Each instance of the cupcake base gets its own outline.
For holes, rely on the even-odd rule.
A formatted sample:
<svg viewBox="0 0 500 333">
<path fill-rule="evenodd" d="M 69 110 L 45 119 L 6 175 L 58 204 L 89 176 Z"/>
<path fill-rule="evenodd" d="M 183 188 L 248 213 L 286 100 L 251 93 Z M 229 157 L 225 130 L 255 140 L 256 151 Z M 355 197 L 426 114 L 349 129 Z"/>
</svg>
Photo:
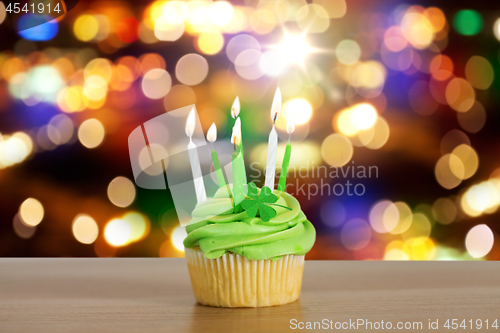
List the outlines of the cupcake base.
<svg viewBox="0 0 500 333">
<path fill-rule="evenodd" d="M 245 257 L 231 253 L 227 253 L 216 259 L 207 259 L 198 247 L 185 249 L 186 257 L 193 289 L 197 301 L 204 305 L 219 307 L 259 307 L 272 306 L 289 303 L 298 299 L 300 295 L 304 263 L 304 256 L 287 255 L 276 261 L 268 260 L 250 260 Z"/>
</svg>

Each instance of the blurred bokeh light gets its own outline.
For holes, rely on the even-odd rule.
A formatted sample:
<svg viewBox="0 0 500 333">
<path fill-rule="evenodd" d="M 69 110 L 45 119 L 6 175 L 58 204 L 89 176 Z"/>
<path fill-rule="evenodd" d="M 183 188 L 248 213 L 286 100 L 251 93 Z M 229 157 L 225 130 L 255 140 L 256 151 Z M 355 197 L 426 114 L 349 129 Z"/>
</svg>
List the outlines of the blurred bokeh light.
<svg viewBox="0 0 500 333">
<path fill-rule="evenodd" d="M 421 2 L 340 0 L 170 1 L 84 1 L 61 18 L 14 34 L 0 1 L 0 199 L 0 244 L 4 244 L 0 256 L 184 256 L 185 229 L 180 227 L 169 190 L 146 190 L 135 185 L 126 141 L 131 131 L 152 118 L 186 105 L 196 104 L 204 134 L 216 122 L 219 140 L 228 140 L 234 124 L 229 112 L 236 95 L 240 100 L 246 168 L 260 187 L 264 178 L 258 173 L 267 160 L 267 141 L 270 128 L 269 111 L 277 85 L 283 94 L 282 112 L 276 123 L 279 139 L 276 167 L 280 169 L 288 138 L 293 146 L 288 177 L 290 189 L 317 230 L 317 242 L 307 259 L 406 260 L 500 260 L 498 216 L 500 204 L 500 160 L 498 153 L 500 38 L 500 15 L 481 3 Z M 162 167 L 147 169 L 147 176 L 159 176 L 169 164 L 170 145 L 178 140 L 162 126 L 148 127 L 152 140 L 135 157 L 142 168 L 151 165 L 151 154 L 164 158 Z M 38 17 L 23 14 L 17 25 L 32 24 Z M 296 130 L 289 136 L 285 129 L 292 119 Z M 354 194 L 354 189 L 363 188 L 363 195 Z"/>
</svg>

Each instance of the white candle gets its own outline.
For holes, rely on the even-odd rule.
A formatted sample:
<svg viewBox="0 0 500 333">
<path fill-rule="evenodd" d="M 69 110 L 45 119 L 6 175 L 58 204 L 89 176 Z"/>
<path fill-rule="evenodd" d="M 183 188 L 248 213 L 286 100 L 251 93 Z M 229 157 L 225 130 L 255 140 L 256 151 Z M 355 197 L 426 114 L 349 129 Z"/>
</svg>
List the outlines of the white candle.
<svg viewBox="0 0 500 333">
<path fill-rule="evenodd" d="M 234 139 L 235 131 L 237 131 L 237 127 L 239 124 L 240 128 L 240 135 L 241 133 L 241 125 L 239 122 L 241 121 L 239 117 L 238 118 L 240 111 L 240 103 L 238 95 L 235 99 L 231 108 L 231 116 L 234 120 L 235 118 L 235 123 L 233 127 L 231 137 L 231 141 L 234 145 L 234 155 L 238 154 L 237 153 L 237 148 L 240 148 L 234 143 Z"/>
<path fill-rule="evenodd" d="M 194 107 L 188 116 L 185 129 L 190 141 L 187 147 L 188 149 L 189 156 L 191 167 L 195 188 L 196 195 L 198 203 L 203 203 L 206 199 L 206 193 L 202 175 L 201 168 L 197 151 L 197 147 L 192 140 L 192 136 L 194 132 L 195 126 L 195 112 Z"/>
<path fill-rule="evenodd" d="M 275 172 L 277 152 L 278 135 L 275 129 L 275 123 L 279 116 L 281 110 L 281 106 L 282 102 L 281 93 L 279 87 L 278 87 L 275 93 L 271 110 L 271 119 L 273 123 L 273 126 L 270 133 L 268 143 L 268 150 L 266 170 L 265 185 L 274 191 L 275 177 Z"/>
<path fill-rule="evenodd" d="M 236 137 L 239 136 L 241 137 L 241 122 L 240 118 L 237 118 L 233 127 L 231 137 L 231 143 L 235 145 L 237 145 L 241 144 L 241 140 L 236 140 Z"/>
</svg>

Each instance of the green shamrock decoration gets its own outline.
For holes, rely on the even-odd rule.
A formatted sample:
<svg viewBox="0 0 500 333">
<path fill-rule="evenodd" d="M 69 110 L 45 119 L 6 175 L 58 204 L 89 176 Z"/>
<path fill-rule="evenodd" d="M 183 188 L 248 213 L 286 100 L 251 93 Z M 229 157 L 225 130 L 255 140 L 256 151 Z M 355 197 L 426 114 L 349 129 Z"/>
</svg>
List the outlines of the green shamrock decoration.
<svg viewBox="0 0 500 333">
<path fill-rule="evenodd" d="M 264 186 L 261 190 L 260 195 L 259 195 L 257 187 L 254 183 L 248 183 L 248 191 L 247 198 L 241 203 L 241 207 L 246 211 L 249 217 L 256 217 L 258 213 L 260 217 L 263 221 L 268 222 L 269 220 L 277 215 L 276 210 L 270 206 L 278 206 L 289 210 L 293 210 L 288 207 L 276 204 L 275 203 L 279 198 L 271 192 L 273 191 L 268 187 Z"/>
</svg>

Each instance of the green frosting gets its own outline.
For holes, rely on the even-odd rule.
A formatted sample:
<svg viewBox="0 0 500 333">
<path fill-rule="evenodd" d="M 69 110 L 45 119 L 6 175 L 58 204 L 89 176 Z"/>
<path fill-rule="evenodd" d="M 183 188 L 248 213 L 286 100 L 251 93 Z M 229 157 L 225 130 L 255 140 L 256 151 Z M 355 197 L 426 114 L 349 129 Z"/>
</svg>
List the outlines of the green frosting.
<svg viewBox="0 0 500 333">
<path fill-rule="evenodd" d="M 224 187 L 217 191 L 214 197 L 196 206 L 192 214 L 192 219 L 185 228 L 188 234 L 183 244 L 187 248 L 198 246 L 208 259 L 215 259 L 228 252 L 239 254 L 251 260 L 273 259 L 278 261 L 282 256 L 291 254 L 298 255 L 304 255 L 311 249 L 315 241 L 316 234 L 313 226 L 306 218 L 297 200 L 289 194 L 279 191 L 272 192 L 278 197 L 277 204 L 291 208 L 291 211 L 284 208 L 273 206 L 278 215 L 266 222 L 257 217 L 249 217 L 245 211 L 235 214 L 233 210 L 232 202 L 228 195 L 228 190 Z"/>
</svg>

